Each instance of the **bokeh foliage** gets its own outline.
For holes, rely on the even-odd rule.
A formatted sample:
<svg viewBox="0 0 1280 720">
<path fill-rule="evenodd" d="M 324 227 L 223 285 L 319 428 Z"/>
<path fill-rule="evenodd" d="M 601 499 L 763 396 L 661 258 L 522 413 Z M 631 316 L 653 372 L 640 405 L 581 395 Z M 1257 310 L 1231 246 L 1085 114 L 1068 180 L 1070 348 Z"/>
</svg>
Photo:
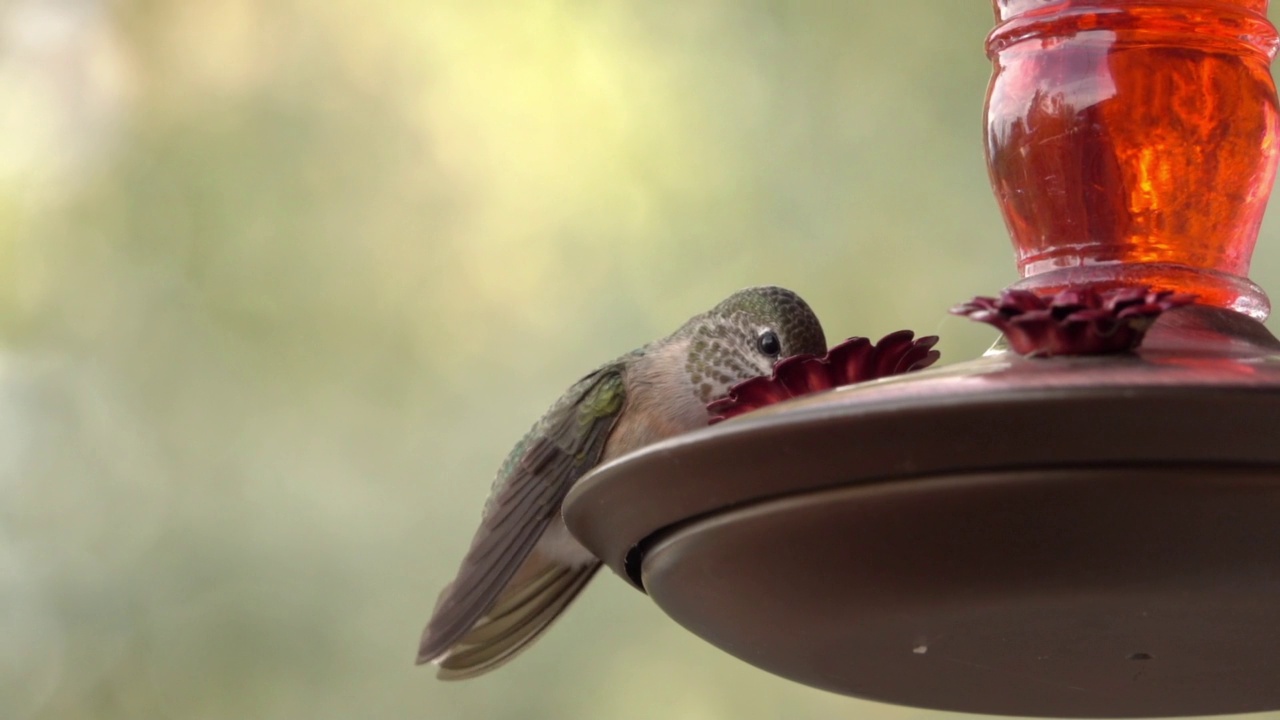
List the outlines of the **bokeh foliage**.
<svg viewBox="0 0 1280 720">
<path fill-rule="evenodd" d="M 0 3 L 0 533 L 0 716 L 8 720 L 178 718 L 401 718 L 460 719 L 902 717 L 929 713 L 843 699 L 772 678 L 696 640 L 616 579 L 604 576 L 540 646 L 501 672 L 472 683 L 443 685 L 412 663 L 418 631 L 467 544 L 494 469 L 522 430 L 583 370 L 664 333 L 733 290 L 757 282 L 792 286 L 814 305 L 833 340 L 906 328 L 943 335 L 944 361 L 976 357 L 993 334 L 944 314 L 949 304 L 1014 280 L 1010 253 L 982 165 L 980 111 L 989 68 L 981 43 L 992 22 L 986 2 L 576 1 L 331 0 L 310 3 L 239 0 L 9 0 Z M 1265 286 L 1280 287 L 1275 222 L 1265 228 L 1253 277 Z"/>
</svg>

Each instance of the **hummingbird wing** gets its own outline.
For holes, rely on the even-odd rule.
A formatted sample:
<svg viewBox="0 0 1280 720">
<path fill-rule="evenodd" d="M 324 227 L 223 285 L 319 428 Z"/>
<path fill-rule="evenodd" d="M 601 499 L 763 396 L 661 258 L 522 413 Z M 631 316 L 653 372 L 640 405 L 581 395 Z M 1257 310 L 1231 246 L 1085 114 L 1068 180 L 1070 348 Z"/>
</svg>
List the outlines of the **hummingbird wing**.
<svg viewBox="0 0 1280 720">
<path fill-rule="evenodd" d="M 620 415 L 626 398 L 622 363 L 613 363 L 593 372 L 574 385 L 513 450 L 500 471 L 477 532 L 454 581 L 441 594 L 432 617 L 423 635 L 417 662 L 435 661 L 447 653 L 488 613 L 554 519 L 559 515 L 563 500 L 574 483 L 601 460 L 607 440 Z M 595 570 L 567 583 L 571 599 Z"/>
<path fill-rule="evenodd" d="M 572 602 L 600 568 L 602 563 L 593 559 L 584 565 L 570 566 L 540 558 L 535 550 L 497 600 L 494 605 L 472 629 L 459 639 L 438 662 L 437 677 L 442 680 L 459 680 L 471 678 L 489 672 L 510 660 L 540 637 Z"/>
</svg>

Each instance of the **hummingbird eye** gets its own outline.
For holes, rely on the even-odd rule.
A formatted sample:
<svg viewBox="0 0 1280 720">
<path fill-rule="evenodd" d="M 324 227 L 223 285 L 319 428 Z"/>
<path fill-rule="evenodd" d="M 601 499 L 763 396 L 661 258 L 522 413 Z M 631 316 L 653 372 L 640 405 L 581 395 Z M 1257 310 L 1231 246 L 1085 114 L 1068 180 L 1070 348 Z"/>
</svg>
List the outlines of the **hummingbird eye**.
<svg viewBox="0 0 1280 720">
<path fill-rule="evenodd" d="M 763 354 L 770 357 L 776 357 L 781 354 L 782 348 L 780 340 L 777 335 L 773 330 L 764 330 L 757 336 L 757 348 Z"/>
</svg>

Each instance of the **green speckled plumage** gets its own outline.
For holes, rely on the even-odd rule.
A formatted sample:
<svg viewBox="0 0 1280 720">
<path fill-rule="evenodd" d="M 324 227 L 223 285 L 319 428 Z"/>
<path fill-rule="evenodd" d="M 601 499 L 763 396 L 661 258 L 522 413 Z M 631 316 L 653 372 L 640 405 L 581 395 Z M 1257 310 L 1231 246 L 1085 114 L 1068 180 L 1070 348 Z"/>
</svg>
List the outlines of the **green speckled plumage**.
<svg viewBox="0 0 1280 720">
<path fill-rule="evenodd" d="M 497 473 L 476 535 L 455 580 L 443 591 L 421 640 L 419 662 L 437 661 L 442 679 L 459 679 L 481 674 L 504 663 L 533 641 L 565 609 L 599 567 L 599 562 L 569 536 L 559 516 L 561 502 L 575 482 L 604 459 L 707 424 L 706 404 L 738 382 L 768 372 L 780 356 L 824 353 L 825 341 L 820 324 L 804 300 L 783 288 L 759 287 L 737 292 L 703 315 L 695 316 L 671 335 L 606 363 L 571 386 L 513 448 Z M 778 352 L 765 353 L 760 342 L 765 333 L 773 333 Z"/>
<path fill-rule="evenodd" d="M 754 334 L 757 326 L 769 326 L 785 339 L 780 357 L 804 354 L 822 355 L 826 349 L 825 337 L 821 325 L 807 303 L 797 295 L 783 288 L 764 287 L 749 289 L 735 293 L 704 315 L 693 319 L 682 329 L 693 336 L 686 361 L 686 370 L 694 387 L 705 405 L 735 383 L 766 372 L 753 371 L 748 358 L 738 351 L 741 337 Z"/>
</svg>

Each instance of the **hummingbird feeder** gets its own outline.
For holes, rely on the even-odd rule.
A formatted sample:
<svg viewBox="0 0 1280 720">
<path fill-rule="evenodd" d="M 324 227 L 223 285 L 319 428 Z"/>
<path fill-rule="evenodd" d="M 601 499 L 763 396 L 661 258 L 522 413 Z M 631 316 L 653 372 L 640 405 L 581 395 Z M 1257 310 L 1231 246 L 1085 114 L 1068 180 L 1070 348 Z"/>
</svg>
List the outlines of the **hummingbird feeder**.
<svg viewBox="0 0 1280 720">
<path fill-rule="evenodd" d="M 1280 154 L 1276 91 L 1268 68 L 1278 45 L 1265 0 L 993 0 L 998 25 L 986 41 L 994 67 L 985 107 L 985 145 L 992 186 L 1009 229 L 1022 279 L 997 298 L 977 298 L 954 311 L 998 326 L 1006 338 L 982 358 L 791 398 L 620 458 L 583 479 L 565 502 L 565 520 L 585 545 L 686 628 L 735 656 L 785 678 L 839 693 L 905 705 L 964 712 L 1033 716 L 1116 717 L 1200 715 L 1280 710 L 1280 344 L 1263 325 L 1270 303 L 1246 275 Z M 928 346 L 910 356 L 923 365 Z"/>
</svg>

